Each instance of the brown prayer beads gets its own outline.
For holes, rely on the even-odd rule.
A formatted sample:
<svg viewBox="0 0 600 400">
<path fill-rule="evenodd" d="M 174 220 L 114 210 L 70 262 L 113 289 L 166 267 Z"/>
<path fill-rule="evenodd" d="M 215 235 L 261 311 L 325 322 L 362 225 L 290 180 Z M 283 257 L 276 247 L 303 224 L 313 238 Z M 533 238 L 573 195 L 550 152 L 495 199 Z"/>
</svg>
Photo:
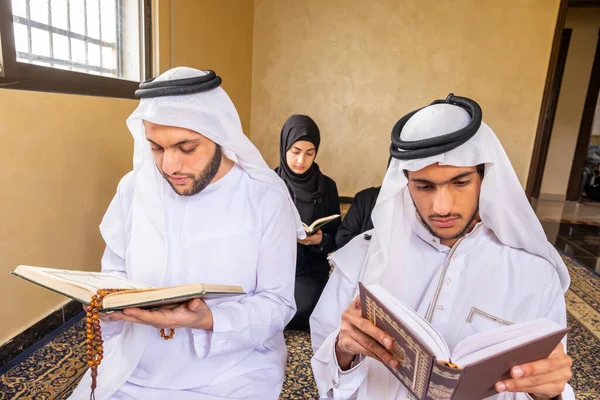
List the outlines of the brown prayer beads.
<svg viewBox="0 0 600 400">
<path fill-rule="evenodd" d="M 173 338 L 175 331 L 175 330 L 171 328 L 170 331 L 169 335 L 166 335 L 164 329 L 160 329 L 160 334 L 163 339 L 168 340 Z"/>
<path fill-rule="evenodd" d="M 95 389 L 97 386 L 97 378 L 98 374 L 97 370 L 103 358 L 103 342 L 101 328 L 99 318 L 99 312 L 102 308 L 103 300 L 105 296 L 112 293 L 125 291 L 129 289 L 100 289 L 92 298 L 86 316 L 86 334 L 87 340 L 86 361 L 91 371 L 91 380 L 92 378 L 90 400 L 95 399 Z M 160 334 L 163 339 L 168 340 L 173 338 L 175 333 L 175 329 L 170 329 L 168 336 L 164 329 L 160 329 Z"/>
<path fill-rule="evenodd" d="M 102 303 L 105 296 L 111 293 L 127 290 L 125 289 L 100 289 L 92 298 L 86 316 L 86 329 L 87 341 L 86 360 L 88 365 L 91 370 L 91 380 L 92 378 L 90 399 L 95 399 L 95 389 L 97 386 L 97 378 L 98 374 L 97 370 L 103 358 L 103 341 L 99 318 L 99 312 L 102 307 Z"/>
</svg>

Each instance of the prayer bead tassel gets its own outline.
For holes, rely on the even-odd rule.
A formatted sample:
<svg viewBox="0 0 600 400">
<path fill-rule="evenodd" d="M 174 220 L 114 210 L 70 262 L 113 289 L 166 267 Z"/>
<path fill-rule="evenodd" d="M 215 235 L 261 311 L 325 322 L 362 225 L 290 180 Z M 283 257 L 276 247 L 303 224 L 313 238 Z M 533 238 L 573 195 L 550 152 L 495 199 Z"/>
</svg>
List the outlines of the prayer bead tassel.
<svg viewBox="0 0 600 400">
<path fill-rule="evenodd" d="M 117 292 L 121 292 L 128 289 L 100 289 L 92 298 L 86 316 L 86 334 L 87 342 L 85 359 L 91 371 L 91 378 L 92 378 L 90 399 L 95 400 L 95 390 L 97 386 L 98 367 L 103 359 L 103 342 L 99 316 L 99 313 L 102 308 L 104 298 L 109 294 Z M 163 339 L 169 340 L 174 337 L 175 329 L 169 329 L 169 335 L 166 334 L 164 329 L 160 329 L 160 334 Z"/>
<path fill-rule="evenodd" d="M 103 342 L 99 316 L 99 312 L 102 308 L 102 303 L 105 296 L 109 294 L 126 290 L 127 289 L 100 289 L 92 298 L 86 314 L 86 334 L 87 342 L 85 359 L 91 371 L 91 376 L 92 380 L 90 398 L 91 400 L 95 400 L 95 389 L 97 385 L 98 368 L 103 358 Z"/>
</svg>

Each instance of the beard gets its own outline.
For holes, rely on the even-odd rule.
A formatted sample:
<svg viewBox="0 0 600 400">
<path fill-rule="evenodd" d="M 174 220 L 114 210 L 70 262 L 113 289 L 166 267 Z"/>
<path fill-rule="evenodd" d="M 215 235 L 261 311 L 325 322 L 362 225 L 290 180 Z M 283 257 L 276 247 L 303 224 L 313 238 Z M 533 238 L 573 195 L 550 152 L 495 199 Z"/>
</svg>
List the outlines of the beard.
<svg viewBox="0 0 600 400">
<path fill-rule="evenodd" d="M 192 187 L 182 191 L 173 184 L 163 172 L 163 176 L 176 193 L 183 196 L 192 196 L 199 193 L 207 187 L 216 175 L 220 167 L 222 158 L 222 150 L 221 146 L 217 144 L 213 156 L 208 164 L 198 177 L 193 174 L 179 174 L 176 176 L 183 176 L 191 178 L 193 180 Z"/>
<path fill-rule="evenodd" d="M 434 230 L 427 222 L 427 221 L 421 214 L 415 204 L 415 209 L 417 213 L 419 219 L 422 224 L 428 231 L 431 235 L 441 240 L 452 240 L 460 238 L 464 236 L 471 228 L 474 222 L 478 215 L 479 211 L 479 199 L 477 199 L 477 205 L 473 211 L 464 227 L 457 233 L 449 236 L 444 236 Z M 462 219 L 462 215 L 458 214 L 451 214 L 443 217 L 453 217 Z"/>
</svg>

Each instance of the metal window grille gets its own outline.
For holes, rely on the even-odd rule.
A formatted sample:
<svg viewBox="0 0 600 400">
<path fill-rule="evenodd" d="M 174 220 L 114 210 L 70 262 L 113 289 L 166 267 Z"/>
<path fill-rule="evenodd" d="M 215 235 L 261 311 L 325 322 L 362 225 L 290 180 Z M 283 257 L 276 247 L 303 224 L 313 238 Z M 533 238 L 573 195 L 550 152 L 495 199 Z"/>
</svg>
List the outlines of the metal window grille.
<svg viewBox="0 0 600 400">
<path fill-rule="evenodd" d="M 19 61 L 47 63 L 54 67 L 83 70 L 89 72 L 117 77 L 122 77 L 122 52 L 120 46 L 122 42 L 122 32 L 120 28 L 122 13 L 122 0 L 116 0 L 115 5 L 115 17 L 116 23 L 115 42 L 103 41 L 101 0 L 97 1 L 98 15 L 99 39 L 88 36 L 88 15 L 87 11 L 88 1 L 83 0 L 84 16 L 84 35 L 71 31 L 71 0 L 66 0 L 66 11 L 67 30 L 52 26 L 53 11 L 50 0 L 48 0 L 48 25 L 31 19 L 31 7 L 30 0 L 19 0 L 26 2 L 26 17 L 13 15 L 13 22 L 24 25 L 27 29 L 28 52 L 17 51 L 17 60 Z M 34 54 L 32 50 L 32 27 L 48 33 L 49 41 L 49 56 Z M 65 36 L 68 40 L 68 60 L 55 57 L 53 42 L 53 34 Z M 76 39 L 85 43 L 85 63 L 74 61 L 72 50 L 72 39 Z M 115 68 L 104 67 L 102 48 L 110 48 L 116 52 L 116 62 Z M 99 45 L 100 67 L 89 63 L 89 44 Z"/>
</svg>

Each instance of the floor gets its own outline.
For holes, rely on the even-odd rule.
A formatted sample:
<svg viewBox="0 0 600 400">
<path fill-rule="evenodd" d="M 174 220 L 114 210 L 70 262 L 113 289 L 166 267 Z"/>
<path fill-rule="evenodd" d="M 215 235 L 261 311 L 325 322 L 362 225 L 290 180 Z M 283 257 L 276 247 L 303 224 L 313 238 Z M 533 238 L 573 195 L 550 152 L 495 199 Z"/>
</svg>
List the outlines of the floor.
<svg viewBox="0 0 600 400">
<path fill-rule="evenodd" d="M 554 244 L 558 249 L 575 258 L 595 273 L 600 274 L 600 202 L 572 202 L 541 200 L 533 200 L 532 205 L 541 221 L 549 241 Z"/>
<path fill-rule="evenodd" d="M 558 222 L 582 225 L 593 225 L 600 226 L 600 202 L 587 201 L 583 202 L 556 201 L 552 200 L 534 200 L 532 202 L 532 206 L 536 212 L 541 221 L 548 222 Z"/>
</svg>

